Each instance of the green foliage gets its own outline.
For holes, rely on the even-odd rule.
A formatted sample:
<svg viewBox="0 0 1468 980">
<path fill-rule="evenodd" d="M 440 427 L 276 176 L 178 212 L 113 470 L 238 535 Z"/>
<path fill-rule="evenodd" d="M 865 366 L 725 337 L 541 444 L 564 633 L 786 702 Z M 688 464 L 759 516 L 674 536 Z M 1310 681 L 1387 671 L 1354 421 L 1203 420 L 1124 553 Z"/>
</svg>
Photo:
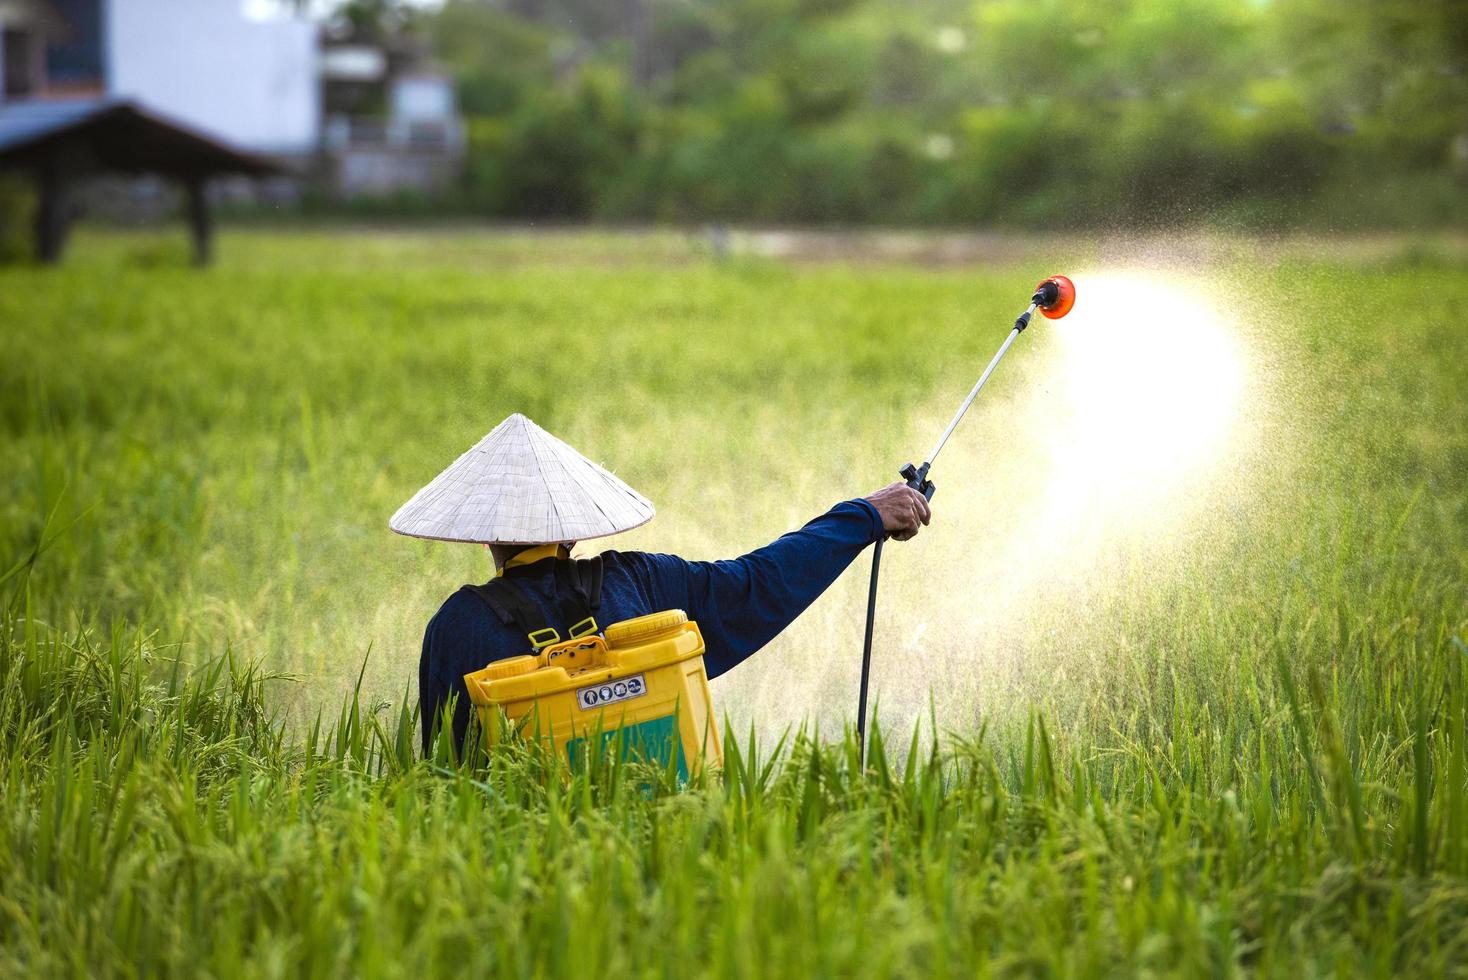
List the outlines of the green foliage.
<svg viewBox="0 0 1468 980">
<path fill-rule="evenodd" d="M 483 177 L 485 167 L 493 166 L 495 178 L 476 186 L 476 192 L 488 194 L 492 208 L 538 218 L 574 218 L 589 215 L 604 195 L 602 185 L 634 149 L 639 126 L 637 108 L 626 89 L 625 79 L 610 70 L 586 70 L 579 74 L 572 90 L 549 89 L 532 99 L 498 127 L 480 126 L 474 130 L 470 147 L 475 173 Z M 486 149 L 493 162 L 483 160 Z"/>
<path fill-rule="evenodd" d="M 434 47 L 439 56 L 455 67 L 458 100 L 461 110 L 475 120 L 509 114 L 523 101 L 553 82 L 551 32 L 486 4 L 449 3 L 432 20 Z"/>
<path fill-rule="evenodd" d="M 1000 638 L 933 634 L 914 669 L 934 700 L 910 738 L 876 727 L 863 773 L 847 731 L 862 580 L 798 622 L 778 646 L 714 687 L 721 708 L 748 718 L 765 674 L 778 726 L 738 723 L 725 733 L 725 771 L 680 793 L 660 774 L 602 759 L 570 777 L 528 745 L 459 768 L 445 751 L 418 761 L 412 680 L 421 624 L 445 592 L 484 573 L 474 550 L 391 538 L 383 526 L 391 508 L 504 412 L 518 408 L 610 460 L 663 509 L 645 545 L 721 557 L 784 529 L 897 460 L 989 352 L 1013 285 L 1039 276 L 1023 247 L 984 272 L 699 261 L 678 237 L 351 234 L 225 235 L 220 265 L 204 272 L 137 262 L 137 238 L 81 235 L 68 267 L 0 271 L 0 335 L 0 972 L 17 976 L 486 974 L 490 976 L 981 976 L 985 974 L 1457 974 L 1468 960 L 1468 556 L 1468 435 L 1458 403 L 1468 379 L 1464 267 L 1423 248 L 1367 265 L 1312 241 L 1308 259 L 1217 266 L 1268 329 L 1251 363 L 1275 408 L 1250 417 L 1271 444 L 1244 469 L 1205 546 L 1172 571 L 1138 549 L 1079 592 L 1052 568 L 1031 631 Z M 1023 680 L 955 704 L 944 690 L 964 682 L 942 644 L 1016 647 Z M 1039 329 L 989 393 L 999 407 L 1052 375 L 1054 352 Z M 892 555 L 883 614 L 905 631 L 948 601 L 931 590 L 901 602 L 906 555 Z M 825 674 L 838 683 L 839 710 L 820 732 L 790 681 Z M 965 439 L 1017 453 L 1012 411 L 970 417 Z M 942 489 L 927 549 L 955 533 L 975 487 Z M 945 594 L 972 595 L 973 541 L 943 561 Z M 983 465 L 998 497 L 1020 500 L 991 454 Z M 987 536 L 1015 514 L 985 507 Z M 885 667 L 913 654 L 884 637 Z"/>
<path fill-rule="evenodd" d="M 1413 208 L 1410 193 L 1362 195 L 1361 187 L 1451 178 L 1455 140 L 1468 140 L 1468 7 L 1460 0 L 1432 3 L 1346 4 L 1309 0 L 1263 4 L 1242 0 L 1096 0 L 1084 4 L 1023 0 L 908 5 L 872 0 L 637 1 L 626 8 L 545 0 L 504 8 L 471 0 L 450 0 L 434 18 L 440 50 L 459 80 L 465 109 L 505 138 L 472 142 L 466 193 L 473 206 L 499 216 L 746 221 L 1149 225 L 1223 214 L 1268 223 L 1351 219 L 1350 209 L 1309 207 L 1308 198 L 1356 199 L 1376 223 L 1450 225 L 1468 220 L 1460 195 Z"/>
<path fill-rule="evenodd" d="M 1371 734 L 1350 731 L 1357 697 L 1282 660 L 1297 640 L 1278 637 L 1279 666 L 1255 677 L 1249 706 L 1214 717 L 1205 701 L 1164 739 L 1068 746 L 1037 716 L 1026 724 L 1021 754 L 980 735 L 938 750 L 873 734 L 867 769 L 858 770 L 852 737 L 826 741 L 802 729 L 764 748 L 754 734 L 725 730 L 726 770 L 680 792 L 661 772 L 597 756 L 571 775 L 528 745 L 464 767 L 414 761 L 412 711 L 348 699 L 336 724 L 287 741 L 269 723 L 269 678 L 235 664 L 183 669 L 143 633 L 54 630 L 8 615 L 0 633 L 0 733 L 5 739 L 0 965 L 26 975 L 434 974 L 465 969 L 494 976 L 819 973 L 861 976 L 1051 971 L 1084 976 L 1155 970 L 1182 976 L 1252 969 L 1271 976 L 1347 963 L 1352 973 L 1450 973 L 1466 954 L 1468 645 L 1442 646 L 1444 657 L 1401 660 L 1381 678 L 1409 693 L 1404 704 L 1373 698 Z M 1308 618 L 1279 625 L 1309 631 Z"/>
<path fill-rule="evenodd" d="M 655 526 L 617 542 L 714 558 L 754 545 L 879 479 L 946 411 L 1001 334 L 1013 287 L 1052 269 L 1018 244 L 980 271 L 700 260 L 680 237 L 354 232 L 224 235 L 219 265 L 204 272 L 134 260 L 145 239 L 82 234 L 63 268 L 0 270 L 0 339 L 0 970 L 5 975 L 1067 975 L 1458 975 L 1468 955 L 1468 426 L 1460 409 L 1468 374 L 1463 263 L 1424 246 L 1368 262 L 1327 241 L 1212 267 L 1241 311 L 1260 310 L 1249 367 L 1263 400 L 1247 418 L 1265 445 L 1229 461 L 1227 498 L 1168 563 L 1141 542 L 1078 582 L 1056 561 L 1016 631 L 916 635 L 919 625 L 993 598 L 971 588 L 982 542 L 1035 502 L 1031 470 L 1016 484 L 1000 457 L 1025 453 L 1023 393 L 1055 384 L 1053 332 L 1032 329 L 962 434 L 983 456 L 951 458 L 930 531 L 886 560 L 880 674 L 916 677 L 929 709 L 874 730 L 866 772 L 847 733 L 864 577 L 850 574 L 774 645 L 713 690 L 730 717 L 724 772 L 681 792 L 660 774 L 602 757 L 568 777 L 528 745 L 465 765 L 417 758 L 413 678 L 422 623 L 445 593 L 485 573 L 477 550 L 394 538 L 384 521 L 403 498 L 507 411 L 522 410 L 608 461 L 661 505 Z M 798 695 L 793 679 L 832 684 L 836 709 Z M 971 695 L 974 647 L 1003 653 Z"/>
</svg>

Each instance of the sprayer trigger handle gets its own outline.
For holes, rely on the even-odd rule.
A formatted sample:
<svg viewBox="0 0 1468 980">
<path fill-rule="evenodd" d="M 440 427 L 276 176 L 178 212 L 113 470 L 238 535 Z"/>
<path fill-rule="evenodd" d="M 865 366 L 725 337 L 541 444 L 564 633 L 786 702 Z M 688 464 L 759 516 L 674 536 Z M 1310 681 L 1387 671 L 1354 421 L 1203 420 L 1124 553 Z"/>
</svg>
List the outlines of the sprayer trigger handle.
<svg viewBox="0 0 1468 980">
<path fill-rule="evenodd" d="M 935 485 L 926 478 L 925 472 L 919 471 L 914 464 L 908 463 L 900 470 L 899 474 L 904 480 L 907 486 L 922 493 L 926 500 L 931 501 L 936 489 Z"/>
</svg>

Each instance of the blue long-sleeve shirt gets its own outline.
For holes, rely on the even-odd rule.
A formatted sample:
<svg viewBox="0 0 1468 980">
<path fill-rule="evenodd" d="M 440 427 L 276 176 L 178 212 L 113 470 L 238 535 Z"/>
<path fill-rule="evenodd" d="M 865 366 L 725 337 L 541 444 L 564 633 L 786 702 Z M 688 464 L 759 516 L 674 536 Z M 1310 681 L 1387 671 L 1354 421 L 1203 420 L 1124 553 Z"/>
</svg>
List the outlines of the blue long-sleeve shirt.
<svg viewBox="0 0 1468 980">
<path fill-rule="evenodd" d="M 802 527 L 740 558 L 710 562 L 691 562 L 670 554 L 603 552 L 603 580 L 598 622 L 604 625 L 667 609 L 683 609 L 699 625 L 706 644 L 705 665 L 710 679 L 728 671 L 772 640 L 833 583 L 858 554 L 882 533 L 881 517 L 869 502 L 860 499 L 842 502 Z M 447 599 L 426 628 L 419 671 L 423 748 L 429 753 L 435 725 L 450 694 L 457 694 L 452 721 L 455 744 L 463 744 L 471 710 L 463 677 L 492 661 L 529 652 L 527 638 L 512 625 L 506 625 L 473 593 L 462 589 Z M 568 624 L 555 622 L 556 577 L 549 561 L 533 574 L 520 575 L 516 582 L 564 636 Z"/>
</svg>

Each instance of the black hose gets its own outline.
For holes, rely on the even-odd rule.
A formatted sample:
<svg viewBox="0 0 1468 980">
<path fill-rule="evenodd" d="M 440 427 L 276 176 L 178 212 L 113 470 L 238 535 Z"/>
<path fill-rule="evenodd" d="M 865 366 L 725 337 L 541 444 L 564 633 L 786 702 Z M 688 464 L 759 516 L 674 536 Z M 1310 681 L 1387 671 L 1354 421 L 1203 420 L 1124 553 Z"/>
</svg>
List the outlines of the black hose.
<svg viewBox="0 0 1468 980">
<path fill-rule="evenodd" d="M 859 749 L 859 765 L 865 771 L 865 728 L 872 644 L 873 640 L 875 609 L 877 596 L 878 578 L 884 535 L 880 535 L 876 541 L 873 554 L 861 669 L 857 726 Z"/>
</svg>

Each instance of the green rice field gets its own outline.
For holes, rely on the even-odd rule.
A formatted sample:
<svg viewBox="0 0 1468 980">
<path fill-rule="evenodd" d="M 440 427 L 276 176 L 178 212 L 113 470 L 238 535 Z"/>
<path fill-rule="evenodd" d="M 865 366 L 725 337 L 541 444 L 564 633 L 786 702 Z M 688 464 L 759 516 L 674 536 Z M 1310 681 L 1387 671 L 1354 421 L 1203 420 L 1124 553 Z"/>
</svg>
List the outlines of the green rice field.
<svg viewBox="0 0 1468 980">
<path fill-rule="evenodd" d="M 700 236 L 666 232 L 226 228 L 214 268 L 191 270 L 177 236 L 88 230 L 60 268 L 0 267 L 0 975 L 286 977 L 1468 976 L 1468 252 L 1457 239 L 975 239 L 954 247 L 766 236 L 717 255 Z M 725 766 L 681 787 L 660 772 L 604 756 L 569 774 L 527 743 L 467 763 L 418 756 L 415 678 L 423 626 L 447 595 L 493 572 L 483 549 L 393 536 L 386 520 L 403 501 L 510 412 L 519 411 L 607 466 L 659 506 L 653 523 L 595 546 L 730 558 L 884 483 L 928 448 L 1043 276 L 1063 270 L 1078 283 L 1077 312 L 1024 333 L 935 466 L 934 523 L 913 541 L 886 548 L 872 678 L 879 728 L 863 770 L 852 737 L 868 566 L 864 557 L 778 640 L 711 686 L 725 729 Z"/>
</svg>

